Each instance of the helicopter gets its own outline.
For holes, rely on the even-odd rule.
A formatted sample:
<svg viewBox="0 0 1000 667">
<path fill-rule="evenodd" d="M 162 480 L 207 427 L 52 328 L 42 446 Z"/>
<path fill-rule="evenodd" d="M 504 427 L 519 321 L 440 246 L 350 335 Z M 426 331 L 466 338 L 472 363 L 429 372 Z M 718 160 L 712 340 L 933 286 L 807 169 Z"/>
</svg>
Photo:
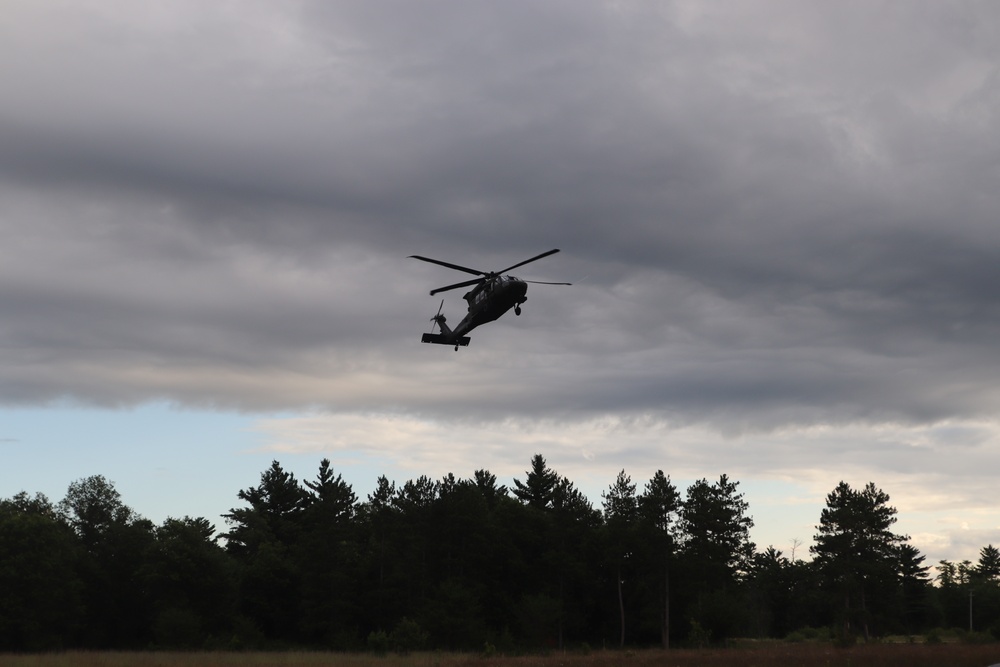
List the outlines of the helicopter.
<svg viewBox="0 0 1000 667">
<path fill-rule="evenodd" d="M 442 333 L 429 333 L 424 333 L 421 339 L 423 343 L 454 345 L 456 352 L 460 346 L 468 346 L 470 339 L 467 334 L 480 325 L 495 321 L 513 307 L 516 316 L 521 314 L 521 306 L 526 300 L 527 283 L 555 285 L 570 285 L 572 283 L 528 281 L 504 273 L 558 252 L 559 249 L 553 249 L 499 271 L 486 272 L 426 257 L 415 255 L 409 257 L 475 275 L 480 277 L 431 290 L 430 295 L 463 287 L 476 286 L 462 297 L 468 302 L 468 313 L 453 330 L 446 323 L 446 318 L 441 312 L 444 303 L 443 299 L 437 313 L 431 319 Z"/>
</svg>

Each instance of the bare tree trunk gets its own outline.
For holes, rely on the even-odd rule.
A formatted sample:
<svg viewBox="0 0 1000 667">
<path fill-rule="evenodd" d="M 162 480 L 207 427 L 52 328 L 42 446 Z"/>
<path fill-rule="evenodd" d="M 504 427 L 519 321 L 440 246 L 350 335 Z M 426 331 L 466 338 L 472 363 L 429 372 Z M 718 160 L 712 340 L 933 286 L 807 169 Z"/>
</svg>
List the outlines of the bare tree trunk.
<svg viewBox="0 0 1000 667">
<path fill-rule="evenodd" d="M 843 636 L 845 640 L 850 636 L 851 629 L 850 620 L 850 593 L 845 591 L 845 601 L 844 624 Z"/>
<path fill-rule="evenodd" d="M 623 601 L 621 567 L 619 562 L 616 573 L 618 597 L 620 614 L 620 648 L 624 648 L 625 636 L 625 613 Z"/>
<path fill-rule="evenodd" d="M 868 618 L 866 606 L 866 598 L 864 588 L 862 585 L 861 596 L 861 607 L 863 630 L 866 643 L 870 640 Z"/>
<path fill-rule="evenodd" d="M 558 629 L 557 633 L 558 637 L 558 648 L 561 652 L 564 648 L 563 641 L 564 590 L 564 583 L 562 574 L 560 574 L 559 581 L 559 602 L 558 625 Z"/>
<path fill-rule="evenodd" d="M 664 567 L 664 599 L 663 622 L 661 630 L 663 649 L 670 649 L 670 598 L 669 565 L 665 558 Z"/>
</svg>

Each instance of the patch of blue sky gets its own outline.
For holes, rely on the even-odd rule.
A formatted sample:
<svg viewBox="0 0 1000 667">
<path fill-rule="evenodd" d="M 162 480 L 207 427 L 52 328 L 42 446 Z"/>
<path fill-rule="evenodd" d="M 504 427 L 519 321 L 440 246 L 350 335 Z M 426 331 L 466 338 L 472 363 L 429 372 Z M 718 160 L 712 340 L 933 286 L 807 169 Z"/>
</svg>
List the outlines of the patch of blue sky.
<svg viewBox="0 0 1000 667">
<path fill-rule="evenodd" d="M 300 480 L 314 479 L 322 457 L 330 458 L 335 472 L 342 475 L 362 501 L 375 488 L 378 475 L 385 474 L 399 485 L 409 478 L 403 470 L 395 470 L 384 461 L 361 452 L 285 451 L 271 447 L 272 437 L 254 426 L 263 418 L 290 418 L 290 413 L 264 414 L 187 409 L 159 402 L 126 409 L 101 409 L 71 406 L 53 406 L 0 410 L 0 497 L 8 498 L 21 491 L 44 493 L 54 503 L 63 498 L 70 483 L 98 473 L 112 482 L 121 495 L 123 502 L 139 514 L 159 524 L 168 517 L 207 517 L 221 533 L 226 529 L 222 514 L 245 503 L 238 498 L 239 490 L 258 485 L 261 474 L 276 460 Z"/>
<path fill-rule="evenodd" d="M 42 492 L 54 502 L 61 500 L 71 482 L 93 475 L 102 475 L 113 482 L 127 506 L 158 524 L 169 516 L 205 516 L 221 527 L 220 513 L 238 504 L 237 491 L 253 484 L 270 460 L 266 454 L 257 453 L 260 436 L 248 427 L 253 418 L 245 414 L 181 409 L 160 402 L 134 408 L 114 410 L 64 406 L 0 410 L 0 450 L 4 463 L 0 471 L 0 497 L 9 497 L 21 491 Z"/>
</svg>

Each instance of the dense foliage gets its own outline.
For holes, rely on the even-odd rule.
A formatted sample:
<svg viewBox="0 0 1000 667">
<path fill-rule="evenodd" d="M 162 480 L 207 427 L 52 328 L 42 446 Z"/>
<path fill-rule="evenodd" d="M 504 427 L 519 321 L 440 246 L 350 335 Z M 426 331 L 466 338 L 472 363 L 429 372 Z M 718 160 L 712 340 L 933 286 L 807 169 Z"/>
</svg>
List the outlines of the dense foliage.
<svg viewBox="0 0 1000 667">
<path fill-rule="evenodd" d="M 302 647 L 405 651 L 427 648 L 510 651 L 571 646 L 702 645 L 736 637 L 803 637 L 820 629 L 841 641 L 949 627 L 1000 631 L 1000 550 L 984 546 L 978 563 L 941 561 L 935 585 L 920 553 L 891 529 L 896 515 L 887 495 L 870 483 L 859 491 L 842 482 L 827 497 L 809 562 L 790 560 L 771 546 L 759 552 L 748 536 L 753 522 L 738 483 L 723 475 L 716 481 L 698 480 L 682 494 L 660 470 L 641 486 L 622 471 L 603 495 L 600 510 L 538 454 L 510 490 L 484 469 L 467 479 L 418 477 L 399 486 L 382 476 L 364 501 L 323 459 L 314 480 L 300 481 L 274 461 L 254 485 L 235 494 L 241 503 L 224 515 L 227 530 L 220 534 L 207 518 L 170 518 L 158 527 L 125 505 L 113 484 L 100 475 L 73 482 L 60 503 L 24 493 L 0 501 L 0 650 L 172 648 L 261 648 Z"/>
</svg>

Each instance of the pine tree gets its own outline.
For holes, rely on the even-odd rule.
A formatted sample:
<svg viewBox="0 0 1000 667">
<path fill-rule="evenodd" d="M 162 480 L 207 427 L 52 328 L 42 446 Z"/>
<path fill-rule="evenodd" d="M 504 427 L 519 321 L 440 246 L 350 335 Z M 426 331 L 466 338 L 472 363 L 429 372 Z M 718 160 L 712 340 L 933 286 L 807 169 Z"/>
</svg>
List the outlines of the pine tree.
<svg viewBox="0 0 1000 667">
<path fill-rule="evenodd" d="M 710 484 L 703 478 L 688 488 L 681 515 L 684 539 L 682 552 L 696 601 L 692 619 L 717 642 L 736 631 L 746 612 L 746 608 L 737 597 L 737 585 L 748 570 L 755 547 L 749 536 L 749 531 L 753 526 L 753 519 L 747 513 L 749 505 L 737 491 L 739 482 L 730 481 L 726 475 L 721 475 L 717 482 Z"/>
<path fill-rule="evenodd" d="M 504 485 L 497 485 L 497 476 L 484 469 L 479 469 L 474 472 L 473 481 L 490 509 L 494 509 L 501 499 L 508 498 L 508 488 Z"/>
<path fill-rule="evenodd" d="M 646 560 L 653 578 L 659 579 L 660 602 L 657 606 L 660 611 L 660 624 L 661 644 L 664 649 L 668 649 L 670 645 L 670 578 L 671 564 L 673 560 L 682 506 L 680 494 L 676 488 L 662 470 L 658 470 L 646 485 L 643 492 L 637 500 L 644 546 L 652 552 Z"/>
<path fill-rule="evenodd" d="M 306 498 L 303 504 L 311 508 L 319 507 L 321 513 L 326 520 L 339 524 L 345 524 L 353 518 L 356 508 L 357 498 L 351 486 L 345 482 L 339 473 L 335 476 L 329 459 L 323 458 L 315 481 L 304 481 L 305 486 L 312 491 Z"/>
<path fill-rule="evenodd" d="M 300 605 L 302 613 L 302 629 L 304 636 L 314 643 L 325 643 L 333 648 L 346 648 L 354 619 L 357 615 L 357 598 L 360 569 L 357 525 L 354 519 L 357 512 L 357 498 L 351 486 L 345 482 L 340 474 L 335 475 L 329 460 L 324 458 L 321 462 L 315 481 L 304 481 L 305 487 L 309 489 L 301 519 L 301 530 L 293 556 L 301 577 Z"/>
<path fill-rule="evenodd" d="M 226 550 L 240 561 L 240 608 L 267 637 L 284 641 L 297 640 L 301 631 L 299 593 L 302 580 L 294 555 L 302 533 L 302 517 L 309 496 L 292 473 L 285 471 L 277 461 L 272 461 L 271 466 L 261 474 L 260 485 L 237 492 L 238 498 L 248 503 L 249 507 L 232 508 L 224 517 L 232 527 L 226 535 Z"/>
<path fill-rule="evenodd" d="M 991 581 L 997 581 L 1000 577 L 1000 550 L 991 544 L 981 549 L 979 558 L 976 567 L 977 574 L 983 579 Z"/>
<path fill-rule="evenodd" d="M 725 475 L 721 475 L 718 481 L 710 485 L 705 479 L 697 481 L 688 489 L 681 516 L 685 538 L 684 549 L 687 555 L 695 559 L 703 565 L 702 570 L 708 584 L 724 586 L 746 571 L 755 548 L 749 537 L 749 530 L 754 526 L 753 519 L 746 513 L 749 506 L 737 489 L 739 482 L 733 482 Z"/>
<path fill-rule="evenodd" d="M 616 590 L 619 608 L 620 632 L 620 647 L 624 647 L 626 632 L 626 616 L 623 589 L 623 581 L 628 563 L 636 546 L 636 525 L 638 505 L 635 493 L 637 487 L 623 469 L 619 473 L 614 483 L 602 494 L 605 522 L 609 539 L 609 554 L 615 569 Z"/>
<path fill-rule="evenodd" d="M 401 522 L 400 512 L 394 502 L 397 492 L 396 484 L 383 475 L 377 479 L 375 489 L 359 509 L 364 552 L 363 562 L 368 566 L 368 580 L 365 587 L 372 592 L 366 597 L 364 610 L 373 629 L 389 628 L 397 612 L 401 597 L 398 592 L 402 582 L 399 541 L 398 526 Z"/>
<path fill-rule="evenodd" d="M 880 593 L 884 596 L 893 589 L 899 568 L 899 546 L 909 538 L 894 534 L 890 529 L 896 521 L 896 509 L 888 504 L 890 496 L 870 482 L 858 492 L 842 481 L 827 497 L 827 506 L 822 510 L 814 545 L 810 549 L 815 556 L 815 563 L 826 579 L 837 591 L 843 602 L 843 637 L 847 640 L 852 634 L 852 618 L 859 621 L 866 639 L 870 638 L 870 595 Z M 876 600 L 883 607 L 885 600 Z"/>
<path fill-rule="evenodd" d="M 251 556 L 263 543 L 275 541 L 286 546 L 293 542 L 298 529 L 298 520 L 307 503 L 308 495 L 295 478 L 294 473 L 286 472 L 276 459 L 261 475 L 260 485 L 237 492 L 238 498 L 248 503 L 249 507 L 233 508 L 223 516 L 233 528 L 223 536 L 227 539 L 227 549 L 232 553 L 246 557 Z"/>
<path fill-rule="evenodd" d="M 915 547 L 907 543 L 899 544 L 898 570 L 902 600 L 902 612 L 903 622 L 908 631 L 912 634 L 922 625 L 926 614 L 927 598 L 929 587 L 929 566 L 923 565 L 925 558 Z"/>
<path fill-rule="evenodd" d="M 536 454 L 531 461 L 532 469 L 526 472 L 527 477 L 524 483 L 515 479 L 513 492 L 516 498 L 526 505 L 538 509 L 548 509 L 552 507 L 560 481 L 558 475 L 548 467 L 544 458 L 541 454 Z"/>
</svg>

